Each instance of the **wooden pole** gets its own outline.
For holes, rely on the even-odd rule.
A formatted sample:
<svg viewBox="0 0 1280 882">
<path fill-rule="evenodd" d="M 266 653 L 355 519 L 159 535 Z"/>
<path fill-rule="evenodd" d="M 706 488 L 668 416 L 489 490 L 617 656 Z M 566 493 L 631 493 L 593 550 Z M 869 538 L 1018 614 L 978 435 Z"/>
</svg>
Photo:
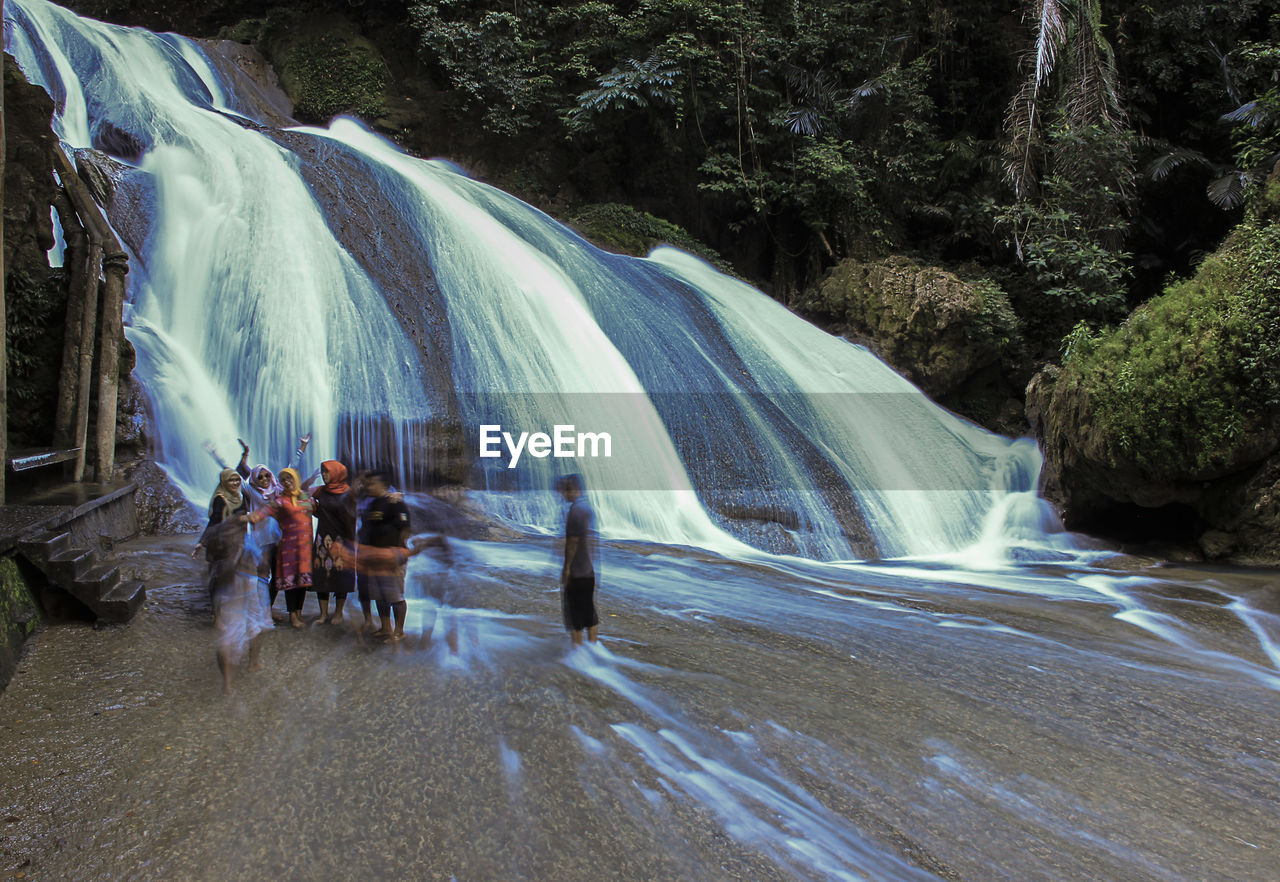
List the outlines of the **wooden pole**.
<svg viewBox="0 0 1280 882">
<path fill-rule="evenodd" d="M 119 377 L 119 349 L 123 331 L 123 306 L 125 279 L 128 269 L 128 259 L 125 253 L 119 251 L 103 255 L 104 278 L 100 334 L 97 409 L 97 428 L 95 442 L 96 481 L 104 484 L 111 480 L 114 469 L 114 463 Z"/>
<path fill-rule="evenodd" d="M 65 154 L 59 149 L 54 151 L 55 166 L 68 197 L 83 225 L 88 237 L 88 258 L 83 297 L 74 441 L 79 448 L 74 467 L 74 481 L 82 481 L 85 473 L 94 342 L 100 289 L 104 302 L 98 368 L 98 417 L 95 435 L 96 475 L 100 482 L 108 481 L 114 466 L 114 445 L 118 383 L 118 354 L 122 328 L 124 277 L 128 270 L 127 257 L 98 206 Z M 105 269 L 107 278 L 100 284 L 100 278 Z"/>
<path fill-rule="evenodd" d="M 67 289 L 68 293 L 65 324 L 63 358 L 59 376 L 58 397 L 55 415 L 54 445 L 60 447 L 73 446 L 75 410 L 80 364 L 80 348 L 84 303 L 84 290 L 88 259 L 86 230 L 80 222 L 64 190 L 60 189 L 55 195 L 54 202 L 64 233 L 66 244 L 64 263 L 68 273 Z"/>
<path fill-rule="evenodd" d="M 74 442 L 78 448 L 73 473 L 73 480 L 80 483 L 85 478 L 90 395 L 95 331 L 98 307 L 98 292 L 102 258 L 102 248 L 99 243 L 91 241 L 89 248 L 88 267 L 83 294 L 83 305 L 74 438 Z"/>
</svg>

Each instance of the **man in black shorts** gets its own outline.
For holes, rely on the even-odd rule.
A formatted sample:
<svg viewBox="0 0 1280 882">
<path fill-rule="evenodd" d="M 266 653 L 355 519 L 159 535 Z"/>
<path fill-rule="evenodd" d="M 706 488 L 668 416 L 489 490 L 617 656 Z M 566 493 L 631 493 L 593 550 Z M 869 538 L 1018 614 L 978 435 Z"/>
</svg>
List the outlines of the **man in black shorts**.
<svg viewBox="0 0 1280 882">
<path fill-rule="evenodd" d="M 561 478 L 558 488 L 562 496 L 571 505 L 566 517 L 564 562 L 560 582 L 562 589 L 562 607 L 566 629 L 570 632 L 574 647 L 582 646 L 584 629 L 588 642 L 597 643 L 598 617 L 595 605 L 596 576 L 594 567 L 595 541 L 593 530 L 593 514 L 584 496 L 581 478 L 575 474 Z"/>
<path fill-rule="evenodd" d="M 403 639 L 407 605 L 404 598 L 405 563 L 410 555 L 406 543 L 410 530 L 410 521 L 408 508 L 398 494 L 390 494 L 387 473 L 374 470 L 364 476 L 364 492 L 371 500 L 361 516 L 358 534 L 357 568 L 362 601 L 366 595 L 376 606 L 382 627 L 374 635 L 394 642 Z"/>
</svg>

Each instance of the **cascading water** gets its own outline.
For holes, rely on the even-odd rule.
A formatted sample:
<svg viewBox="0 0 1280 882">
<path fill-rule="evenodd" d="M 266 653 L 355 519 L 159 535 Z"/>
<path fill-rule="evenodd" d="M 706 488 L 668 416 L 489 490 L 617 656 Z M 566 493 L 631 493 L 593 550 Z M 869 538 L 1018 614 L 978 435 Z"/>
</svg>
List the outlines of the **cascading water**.
<svg viewBox="0 0 1280 882">
<path fill-rule="evenodd" d="M 9 3 L 6 37 L 22 66 L 59 104 L 58 132 L 69 149 L 135 144 L 116 186 L 149 215 L 145 233 L 124 237 L 134 253 L 128 333 L 139 354 L 138 371 L 155 406 L 161 459 L 189 496 L 202 498 L 217 469 L 199 449 L 211 437 L 226 451 L 238 435 L 278 462 L 306 430 L 323 456 L 336 449 L 365 462 L 389 449 L 402 458 L 414 457 L 409 428 L 447 415 L 464 426 L 471 455 L 481 424 L 537 433 L 561 424 L 612 437 L 612 457 L 576 459 L 609 535 L 741 552 L 746 548 L 726 530 L 759 546 L 827 559 L 940 553 L 972 545 L 1008 508 L 1009 492 L 1032 492 L 1035 474 L 1005 466 L 1028 450 L 949 415 L 867 352 L 805 323 L 761 293 L 669 248 L 643 261 L 601 252 L 538 211 L 441 163 L 413 159 L 348 119 L 325 129 L 276 129 L 245 117 L 235 82 L 189 40 L 89 22 L 40 0 Z M 560 508 L 549 487 L 563 462 L 527 455 L 516 470 L 474 459 L 490 486 L 526 492 L 481 494 L 493 509 L 531 528 L 554 529 Z M 335 222 L 335 198 L 325 188 L 381 205 L 379 239 L 397 237 L 403 262 L 425 258 L 440 292 L 438 301 L 425 307 L 418 283 L 387 265 L 395 255 L 350 247 L 350 224 Z M 439 354 L 450 361 L 444 383 L 432 375 L 435 359 L 405 331 L 404 301 L 416 301 L 434 327 Z M 352 178 L 333 181 L 335 166 Z"/>
<path fill-rule="evenodd" d="M 88 148 L 124 131 L 146 151 L 121 185 L 142 193 L 150 215 L 149 235 L 133 245 L 128 336 L 138 352 L 138 369 L 154 405 L 161 457 L 177 483 L 193 498 L 203 498 L 216 467 L 200 450 L 211 439 L 232 450 L 236 436 L 244 437 L 263 458 L 285 458 L 301 432 L 311 431 L 319 450 L 336 449 L 341 417 L 410 420 L 426 418 L 418 360 L 371 281 L 334 239 L 286 151 L 230 118 L 208 63 L 190 41 L 83 20 L 58 7 L 36 0 L 6 5 L 8 42 L 29 77 L 47 88 L 62 108 L 57 130 L 68 149 Z M 377 353 L 378 370 L 368 369 L 369 353 Z"/>
</svg>

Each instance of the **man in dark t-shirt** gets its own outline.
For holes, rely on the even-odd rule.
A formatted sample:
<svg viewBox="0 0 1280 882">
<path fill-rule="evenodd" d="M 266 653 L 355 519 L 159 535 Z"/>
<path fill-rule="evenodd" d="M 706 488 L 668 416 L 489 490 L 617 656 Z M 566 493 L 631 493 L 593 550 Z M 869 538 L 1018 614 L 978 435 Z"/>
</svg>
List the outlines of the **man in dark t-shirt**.
<svg viewBox="0 0 1280 882">
<path fill-rule="evenodd" d="M 566 517 L 565 536 L 565 553 L 560 582 L 562 589 L 562 607 L 566 629 L 570 632 L 574 647 L 583 645 L 583 631 L 591 643 L 597 642 L 598 628 L 598 617 L 595 605 L 596 576 L 594 567 L 595 543 L 593 528 L 593 514 L 583 494 L 582 482 L 578 475 L 570 475 L 561 479 L 558 490 L 570 506 Z"/>
<path fill-rule="evenodd" d="M 409 556 L 407 541 L 410 531 L 409 510 L 402 498 L 389 492 L 388 478 L 382 471 L 371 471 L 364 476 L 364 491 L 370 501 L 361 516 L 357 539 L 357 568 L 363 596 L 367 596 L 376 606 L 382 627 L 373 635 L 395 641 L 403 639 L 407 605 L 404 598 L 405 565 Z"/>
</svg>

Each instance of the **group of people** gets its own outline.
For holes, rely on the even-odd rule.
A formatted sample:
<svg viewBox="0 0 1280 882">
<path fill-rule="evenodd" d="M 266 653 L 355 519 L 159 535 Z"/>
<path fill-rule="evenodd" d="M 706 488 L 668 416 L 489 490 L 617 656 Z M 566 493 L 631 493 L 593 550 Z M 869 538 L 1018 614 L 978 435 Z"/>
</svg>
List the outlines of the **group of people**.
<svg viewBox="0 0 1280 882">
<path fill-rule="evenodd" d="M 258 669 L 260 633 L 273 627 L 273 609 L 279 594 L 284 593 L 288 624 L 297 629 L 309 626 L 301 614 L 308 590 L 315 593 L 320 615 L 311 625 L 342 625 L 349 594 L 356 592 L 364 617 L 356 632 L 362 642 L 367 635 L 393 644 L 404 639 L 407 610 L 404 588 L 408 558 L 434 547 L 448 560 L 451 551 L 444 535 L 419 536 L 410 544 L 410 512 L 385 471 L 367 470 L 351 484 L 346 466 L 336 460 L 325 460 L 316 473 L 303 480 L 298 469 L 310 438 L 303 436 L 289 466 L 275 474 L 264 464 L 248 467 L 249 446 L 241 439 L 242 457 L 235 468 L 224 467 L 208 508 L 208 523 L 191 556 L 203 551 L 209 564 L 209 586 L 218 638 L 218 661 L 225 691 L 230 692 L 233 671 L 247 648 L 250 671 Z M 594 599 L 596 587 L 593 517 L 577 474 L 561 479 L 557 488 L 570 507 L 566 518 L 564 558 L 560 580 L 564 622 L 575 647 L 598 639 L 598 619 Z M 456 632 L 451 621 L 445 635 L 451 651 L 457 652 Z"/>
<path fill-rule="evenodd" d="M 410 548 L 410 515 L 401 495 L 393 491 L 388 474 L 378 470 L 364 471 L 354 485 L 348 481 L 348 469 L 338 460 L 325 460 L 317 472 L 304 480 L 298 470 L 310 436 L 303 436 L 290 464 L 275 474 L 264 464 L 248 467 L 249 446 L 241 439 L 242 457 L 235 468 L 224 467 L 208 507 L 208 523 L 191 556 L 204 552 L 209 565 L 209 586 L 218 637 L 218 660 L 226 691 L 230 691 L 234 667 L 247 648 L 250 671 L 258 668 L 259 635 L 273 626 L 272 611 L 279 595 L 284 594 L 288 623 L 295 628 L 308 627 L 301 614 L 307 592 L 315 592 L 321 616 L 312 625 L 342 625 L 349 594 L 357 593 L 364 619 L 356 634 L 392 642 L 403 640 L 407 606 L 403 592 L 407 559 L 433 546 L 449 552 L 444 536 L 418 537 Z"/>
</svg>

